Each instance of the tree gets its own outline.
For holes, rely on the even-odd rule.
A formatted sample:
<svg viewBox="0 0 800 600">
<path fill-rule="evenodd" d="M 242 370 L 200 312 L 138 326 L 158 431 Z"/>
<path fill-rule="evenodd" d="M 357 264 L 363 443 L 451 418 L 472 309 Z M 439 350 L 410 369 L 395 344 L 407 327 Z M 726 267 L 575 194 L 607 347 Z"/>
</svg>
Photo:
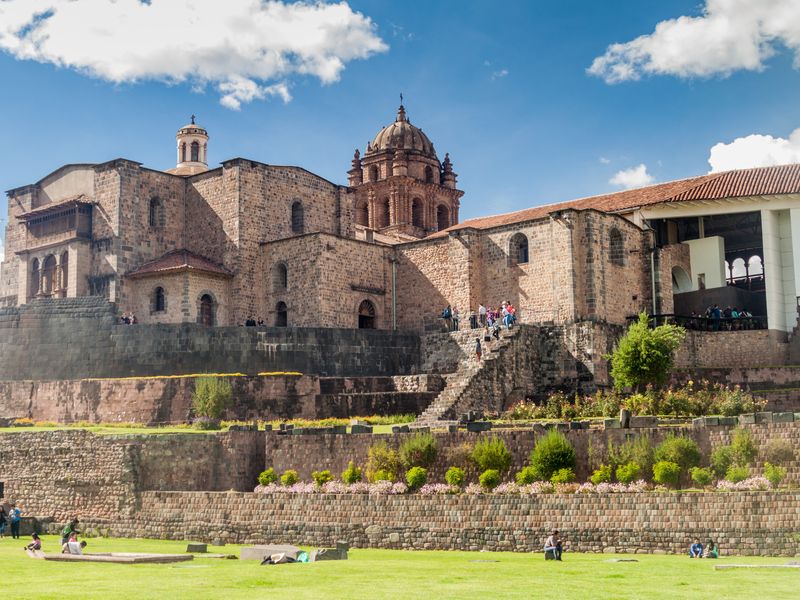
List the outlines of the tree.
<svg viewBox="0 0 800 600">
<path fill-rule="evenodd" d="M 673 353 L 680 345 L 685 335 L 685 329 L 679 326 L 667 324 L 650 329 L 647 314 L 643 312 L 639 316 L 639 320 L 633 324 L 619 341 L 611 356 L 611 373 L 615 387 L 619 390 L 629 386 L 638 389 L 647 384 L 660 385 L 664 383 L 673 365 Z"/>
<path fill-rule="evenodd" d="M 230 404 L 232 397 L 232 386 L 227 380 L 217 377 L 204 376 L 196 379 L 195 384 L 195 390 L 192 396 L 192 406 L 195 416 L 208 419 L 215 420 L 219 419 L 222 415 L 226 407 Z"/>
</svg>

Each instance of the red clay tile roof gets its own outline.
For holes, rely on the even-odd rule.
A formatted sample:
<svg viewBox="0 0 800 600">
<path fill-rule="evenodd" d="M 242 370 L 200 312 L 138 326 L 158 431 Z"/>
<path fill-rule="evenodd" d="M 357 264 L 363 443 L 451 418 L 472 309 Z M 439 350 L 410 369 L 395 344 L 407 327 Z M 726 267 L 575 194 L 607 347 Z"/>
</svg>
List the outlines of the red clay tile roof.
<svg viewBox="0 0 800 600">
<path fill-rule="evenodd" d="M 157 259 L 146 263 L 126 274 L 127 277 L 141 277 L 166 274 L 183 270 L 188 270 L 228 277 L 232 277 L 232 272 L 204 257 L 184 249 L 169 252 Z"/>
<path fill-rule="evenodd" d="M 555 211 L 567 209 L 594 209 L 606 212 L 623 212 L 645 206 L 671 202 L 783 194 L 800 193 L 800 164 L 744 169 L 715 173 L 630 190 L 535 207 L 510 213 L 468 220 L 428 237 L 440 237 L 451 231 L 466 228 L 485 229 L 544 217 Z"/>
<path fill-rule="evenodd" d="M 40 207 L 19 215 L 16 217 L 21 220 L 28 220 L 32 218 L 67 208 L 74 205 L 90 205 L 94 203 L 81 193 L 80 195 L 72 196 Z"/>
</svg>

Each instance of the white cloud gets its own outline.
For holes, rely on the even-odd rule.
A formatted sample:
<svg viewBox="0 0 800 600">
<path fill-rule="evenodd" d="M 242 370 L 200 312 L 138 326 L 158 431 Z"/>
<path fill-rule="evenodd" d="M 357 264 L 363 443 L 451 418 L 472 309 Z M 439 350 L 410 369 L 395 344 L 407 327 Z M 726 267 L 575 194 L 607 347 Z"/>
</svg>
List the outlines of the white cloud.
<svg viewBox="0 0 800 600">
<path fill-rule="evenodd" d="M 611 163 L 611 160 L 606 157 L 602 156 L 601 155 L 598 159 L 601 164 L 607 165 Z"/>
<path fill-rule="evenodd" d="M 744 168 L 779 165 L 800 162 L 800 127 L 789 135 L 788 139 L 759 134 L 752 134 L 744 137 L 740 137 L 727 144 L 722 142 L 715 144 L 710 150 L 708 161 L 711 167 L 711 172 L 723 171 Z"/>
<path fill-rule="evenodd" d="M 641 187 L 653 183 L 654 179 L 647 171 L 646 165 L 640 163 L 638 166 L 618 171 L 609 181 L 610 184 L 622 187 L 626 189 Z"/>
<path fill-rule="evenodd" d="M 595 58 L 587 72 L 602 78 L 608 83 L 639 79 L 644 75 L 672 75 L 680 77 L 727 75 L 737 70 L 760 70 L 764 68 L 764 62 L 784 46 L 794 52 L 794 67 L 800 69 L 800 2 L 796 0 L 707 0 L 701 15 L 696 17 L 684 16 L 659 22 L 653 32 L 628 42 L 611 44 L 602 56 Z"/>
<path fill-rule="evenodd" d="M 503 68 L 492 72 L 491 76 L 491 80 L 494 80 L 505 77 L 510 73 L 507 69 Z"/>
<path fill-rule="evenodd" d="M 0 48 L 20 60 L 33 60 L 73 69 L 93 77 L 117 83 L 153 80 L 174 83 L 188 82 L 195 90 L 211 83 L 221 93 L 223 105 L 237 110 L 244 102 L 275 96 L 286 102 L 290 99 L 286 79 L 293 75 L 310 75 L 327 84 L 337 81 L 347 62 L 368 57 L 388 48 L 376 33 L 371 19 L 351 9 L 347 2 L 333 4 L 251 0 L 153 0 L 148 4 L 135 0 L 5 0 L 0 3 Z"/>
</svg>

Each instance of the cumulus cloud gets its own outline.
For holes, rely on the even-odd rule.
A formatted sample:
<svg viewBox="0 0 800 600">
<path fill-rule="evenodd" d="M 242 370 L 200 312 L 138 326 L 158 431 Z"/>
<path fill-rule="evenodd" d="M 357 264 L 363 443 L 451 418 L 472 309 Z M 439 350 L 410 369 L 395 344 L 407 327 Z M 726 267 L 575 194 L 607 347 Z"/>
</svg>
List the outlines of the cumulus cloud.
<svg viewBox="0 0 800 600">
<path fill-rule="evenodd" d="M 737 138 L 729 143 L 718 142 L 710 150 L 708 161 L 711 167 L 711 172 L 716 172 L 744 168 L 779 165 L 800 162 L 800 127 L 791 133 L 788 138 L 774 137 L 770 135 L 754 134 Z"/>
<path fill-rule="evenodd" d="M 496 80 L 505 77 L 510 73 L 507 69 L 503 68 L 492 72 L 491 76 L 491 80 Z"/>
<path fill-rule="evenodd" d="M 639 164 L 638 166 L 618 171 L 609 181 L 610 184 L 622 187 L 626 189 L 641 187 L 653 183 L 654 179 L 648 172 L 645 164 Z"/>
<path fill-rule="evenodd" d="M 275 96 L 286 102 L 290 100 L 288 78 L 298 74 L 316 77 L 324 84 L 336 83 L 348 61 L 367 58 L 388 48 L 378 35 L 370 18 L 352 10 L 346 2 L 333 4 L 251 0 L 152 0 L 148 4 L 138 0 L 5 0 L 0 3 L 0 48 L 18 59 L 50 63 L 115 83 L 155 80 L 170 83 L 188 82 L 195 91 L 211 84 L 221 95 L 221 104 L 236 110 L 244 103 Z"/>
<path fill-rule="evenodd" d="M 794 53 L 794 67 L 800 69 L 800 3 L 796 0 L 706 0 L 701 15 L 696 17 L 684 16 L 659 22 L 653 32 L 628 42 L 611 44 L 602 56 L 595 58 L 588 71 L 610 83 L 639 79 L 644 75 L 672 75 L 680 77 L 727 75 L 737 70 L 760 70 L 764 68 L 764 62 L 784 46 Z"/>
<path fill-rule="evenodd" d="M 606 157 L 602 156 L 601 155 L 598 159 L 598 161 L 602 164 L 606 165 L 611 163 L 611 160 Z"/>
</svg>

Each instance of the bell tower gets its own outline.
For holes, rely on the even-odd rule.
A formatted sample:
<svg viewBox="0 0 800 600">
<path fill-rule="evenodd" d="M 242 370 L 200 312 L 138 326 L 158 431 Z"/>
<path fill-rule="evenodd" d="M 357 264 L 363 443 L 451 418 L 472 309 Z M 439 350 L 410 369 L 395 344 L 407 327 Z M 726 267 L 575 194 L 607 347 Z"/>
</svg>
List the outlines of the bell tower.
<svg viewBox="0 0 800 600">
<path fill-rule="evenodd" d="M 207 131 L 202 127 L 195 123 L 195 115 L 191 115 L 191 123 L 180 128 L 176 134 L 177 148 L 177 161 L 176 168 L 170 171 L 174 174 L 181 175 L 194 175 L 208 170 L 207 150 L 209 137 Z"/>
</svg>

